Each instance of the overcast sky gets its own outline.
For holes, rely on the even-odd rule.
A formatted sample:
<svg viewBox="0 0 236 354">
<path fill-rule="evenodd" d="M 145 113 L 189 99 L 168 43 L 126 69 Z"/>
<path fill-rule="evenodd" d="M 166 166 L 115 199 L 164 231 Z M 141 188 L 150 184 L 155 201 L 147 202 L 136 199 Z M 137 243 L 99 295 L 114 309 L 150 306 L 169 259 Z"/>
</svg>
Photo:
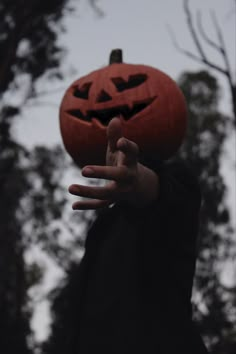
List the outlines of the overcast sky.
<svg viewBox="0 0 236 354">
<path fill-rule="evenodd" d="M 65 19 L 64 23 L 66 31 L 59 39 L 60 43 L 66 48 L 67 54 L 63 62 L 63 69 L 68 72 L 65 81 L 56 83 L 40 81 L 38 87 L 39 91 L 53 91 L 57 88 L 62 88 L 53 94 L 43 95 L 32 105 L 26 105 L 16 127 L 16 133 L 20 141 L 30 147 L 36 144 L 42 144 L 51 145 L 57 143 L 62 143 L 59 127 L 58 112 L 60 102 L 65 90 L 72 81 L 100 67 L 107 65 L 110 52 L 113 48 L 123 48 L 123 58 L 125 62 L 151 65 L 165 72 L 176 80 L 182 72 L 188 70 L 193 71 L 205 68 L 204 66 L 179 53 L 174 46 L 167 29 L 167 25 L 171 27 L 180 45 L 196 53 L 195 48 L 188 30 L 182 0 L 101 0 L 97 3 L 105 14 L 101 17 L 97 16 L 85 0 L 77 1 L 75 0 L 71 3 L 76 4 L 76 11 Z M 223 34 L 230 61 L 235 75 L 235 0 L 189 0 L 190 7 L 195 15 L 197 10 L 201 11 L 203 24 L 210 37 L 216 40 L 216 33 L 211 21 L 210 11 L 214 10 Z M 236 141 L 231 138 L 228 145 L 231 150 L 231 157 L 227 159 L 224 169 L 230 189 L 229 203 L 232 211 L 235 211 L 235 174 L 232 165 L 235 156 L 233 150 Z M 226 113 L 231 114 L 230 100 L 227 83 L 223 77 L 217 73 L 222 89 L 221 109 Z M 43 339 L 47 330 L 45 323 L 45 312 L 41 308 L 35 321 L 39 339 Z M 211 60 L 219 65 L 223 65 L 220 57 L 215 51 L 204 46 Z M 73 67 L 74 71 L 69 70 Z"/>
</svg>

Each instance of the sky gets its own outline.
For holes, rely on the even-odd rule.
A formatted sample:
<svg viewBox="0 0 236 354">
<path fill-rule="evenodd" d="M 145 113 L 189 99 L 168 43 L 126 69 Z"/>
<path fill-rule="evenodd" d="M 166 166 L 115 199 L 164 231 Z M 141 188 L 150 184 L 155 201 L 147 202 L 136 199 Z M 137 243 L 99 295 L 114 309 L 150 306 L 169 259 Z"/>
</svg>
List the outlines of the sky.
<svg viewBox="0 0 236 354">
<path fill-rule="evenodd" d="M 77 1 L 73 0 L 71 4 L 76 6 L 76 10 L 65 18 L 63 23 L 66 30 L 59 38 L 59 43 L 63 45 L 67 52 L 62 63 L 62 68 L 66 75 L 62 82 L 39 80 L 38 85 L 38 91 L 43 93 L 36 100 L 28 102 L 24 107 L 22 116 L 18 120 L 15 128 L 15 132 L 19 140 L 30 148 L 37 144 L 42 144 L 50 146 L 62 143 L 59 126 L 59 118 L 58 113 L 60 102 L 66 89 L 74 80 L 108 64 L 109 55 L 112 49 L 120 47 L 123 51 L 123 58 L 124 62 L 144 64 L 155 67 L 165 72 L 175 80 L 185 71 L 196 71 L 206 68 L 201 64 L 194 61 L 177 51 L 171 39 L 168 28 L 171 27 L 179 44 L 193 53 L 197 53 L 187 27 L 182 0 L 118 0 L 101 0 L 97 3 L 104 13 L 104 16 L 98 16 L 91 8 L 86 0 Z M 210 13 L 214 11 L 222 31 L 230 61 L 235 74 L 236 51 L 235 46 L 235 0 L 188 0 L 195 19 L 198 9 L 201 13 L 203 25 L 210 37 L 217 40 Z M 235 136 L 229 136 L 226 148 L 227 154 L 222 169 L 230 189 L 228 200 L 233 215 L 235 212 L 235 171 L 233 165 L 235 161 Z M 34 319 L 34 326 L 39 340 L 45 339 L 47 331 L 47 306 L 44 302 L 44 307 L 40 307 Z M 220 104 L 222 112 L 231 115 L 231 108 L 229 92 L 226 80 L 223 76 L 212 71 L 220 81 L 222 97 Z M 218 53 L 204 44 L 210 59 L 217 64 L 223 66 L 222 61 Z M 49 273 L 48 284 L 53 283 Z"/>
</svg>

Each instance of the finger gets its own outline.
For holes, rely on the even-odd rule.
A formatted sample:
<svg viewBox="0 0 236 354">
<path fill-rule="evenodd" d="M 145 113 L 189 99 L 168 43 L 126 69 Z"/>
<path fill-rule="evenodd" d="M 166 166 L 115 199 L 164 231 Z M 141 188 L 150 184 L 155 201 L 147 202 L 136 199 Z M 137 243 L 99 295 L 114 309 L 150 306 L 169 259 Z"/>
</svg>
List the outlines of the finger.
<svg viewBox="0 0 236 354">
<path fill-rule="evenodd" d="M 116 187 L 115 182 L 110 182 L 104 187 L 82 186 L 84 185 L 71 185 L 69 188 L 69 192 L 74 195 L 87 198 L 105 200 L 109 200 L 113 199 L 116 193 Z"/>
<path fill-rule="evenodd" d="M 82 169 L 82 175 L 85 177 L 100 179 L 111 180 L 118 182 L 122 182 L 131 180 L 133 177 L 132 170 L 123 165 L 121 166 L 87 166 Z"/>
<path fill-rule="evenodd" d="M 123 152 L 122 159 L 122 163 L 128 166 L 131 165 L 133 165 L 137 163 L 139 154 L 139 149 L 138 145 L 134 142 L 123 137 L 119 139 L 117 143 L 117 148 L 121 151 Z"/>
<path fill-rule="evenodd" d="M 121 122 L 119 118 L 113 118 L 109 123 L 108 128 L 107 126 L 107 131 L 108 145 L 111 151 L 113 152 L 117 150 L 117 142 L 122 136 L 122 129 Z"/>
<path fill-rule="evenodd" d="M 106 207 L 112 204 L 112 202 L 111 201 L 103 200 L 90 200 L 86 201 L 78 201 L 74 203 L 73 202 L 72 209 L 75 210 L 94 210 Z"/>
</svg>

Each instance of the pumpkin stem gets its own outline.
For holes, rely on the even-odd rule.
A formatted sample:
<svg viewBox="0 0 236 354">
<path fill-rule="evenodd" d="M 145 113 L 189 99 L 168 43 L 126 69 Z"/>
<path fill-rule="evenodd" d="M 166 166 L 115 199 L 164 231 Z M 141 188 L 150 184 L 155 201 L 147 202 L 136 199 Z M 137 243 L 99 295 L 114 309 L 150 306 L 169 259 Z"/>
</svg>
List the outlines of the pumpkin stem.
<svg viewBox="0 0 236 354">
<path fill-rule="evenodd" d="M 110 65 L 114 63 L 122 63 L 123 61 L 122 54 L 122 50 L 120 49 L 113 49 L 110 54 L 109 63 Z"/>
</svg>

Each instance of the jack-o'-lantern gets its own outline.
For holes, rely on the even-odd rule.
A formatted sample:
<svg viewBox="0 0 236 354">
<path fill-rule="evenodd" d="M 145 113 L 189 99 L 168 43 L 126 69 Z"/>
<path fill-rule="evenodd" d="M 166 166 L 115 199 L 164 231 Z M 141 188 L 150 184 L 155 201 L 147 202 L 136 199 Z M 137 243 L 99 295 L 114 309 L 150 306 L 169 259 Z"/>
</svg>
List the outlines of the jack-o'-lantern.
<svg viewBox="0 0 236 354">
<path fill-rule="evenodd" d="M 181 91 L 173 79 L 163 72 L 155 68 L 145 65 L 122 63 L 122 51 L 118 49 L 111 52 L 109 65 L 88 74 L 72 83 L 65 93 L 60 106 L 60 126 L 62 138 L 67 151 L 80 168 L 87 164 L 105 164 L 105 159 L 107 143 L 106 130 L 109 121 L 114 117 L 119 117 L 122 122 L 122 128 L 124 136 L 138 144 L 141 155 L 149 158 L 168 159 L 178 150 L 185 136 L 187 117 L 187 112 L 185 99 Z"/>
</svg>

